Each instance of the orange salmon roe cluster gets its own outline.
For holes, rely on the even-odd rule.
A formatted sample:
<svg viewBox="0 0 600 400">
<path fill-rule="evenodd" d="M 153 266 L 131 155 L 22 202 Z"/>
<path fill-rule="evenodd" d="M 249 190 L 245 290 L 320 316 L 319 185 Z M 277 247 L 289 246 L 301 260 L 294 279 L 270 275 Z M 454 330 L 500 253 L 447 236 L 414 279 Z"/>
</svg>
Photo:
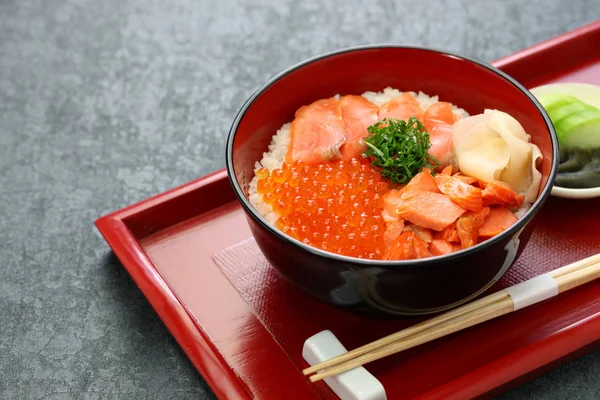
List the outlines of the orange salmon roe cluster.
<svg viewBox="0 0 600 400">
<path fill-rule="evenodd" d="M 313 165 L 297 161 L 292 164 L 283 164 L 282 168 L 270 171 L 264 167 L 255 172 L 258 178 L 257 191 L 279 216 L 276 224 L 281 231 L 309 245 L 331 252 L 348 256 L 372 259 L 380 259 L 383 255 L 384 249 L 383 234 L 386 226 L 381 216 L 383 204 L 382 196 L 388 191 L 388 184 L 384 182 L 379 173 L 371 168 L 368 162 L 354 158 L 350 160 Z"/>
</svg>

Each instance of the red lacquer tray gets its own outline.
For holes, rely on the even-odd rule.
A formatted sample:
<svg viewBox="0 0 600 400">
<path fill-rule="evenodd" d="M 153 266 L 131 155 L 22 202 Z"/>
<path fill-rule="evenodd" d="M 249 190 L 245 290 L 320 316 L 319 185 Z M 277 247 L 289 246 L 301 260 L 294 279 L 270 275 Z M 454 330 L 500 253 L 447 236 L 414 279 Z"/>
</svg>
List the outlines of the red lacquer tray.
<svg viewBox="0 0 600 400">
<path fill-rule="evenodd" d="M 301 357 L 302 342 L 309 336 L 323 329 L 332 329 L 347 347 L 352 348 L 414 322 L 370 320 L 321 304 L 294 289 L 281 279 L 255 254 L 241 267 L 249 270 L 222 270 L 213 259 L 214 254 L 251 237 L 244 216 L 223 170 L 98 219 L 97 227 L 193 363 L 220 399 L 303 399 L 336 398 L 324 383 L 311 384 L 299 371 L 306 366 Z M 564 362 L 600 346 L 600 281 L 576 289 L 545 302 L 407 352 L 401 356 L 367 366 L 386 387 L 389 399 L 420 398 L 456 399 L 493 396 Z M 550 198 L 534 222 L 536 228 L 529 245 L 511 270 L 513 280 L 525 279 L 533 272 L 556 267 L 600 251 L 600 199 L 580 201 Z M 600 22 L 596 22 L 493 63 L 528 87 L 550 82 L 565 81 L 600 83 Z"/>
</svg>

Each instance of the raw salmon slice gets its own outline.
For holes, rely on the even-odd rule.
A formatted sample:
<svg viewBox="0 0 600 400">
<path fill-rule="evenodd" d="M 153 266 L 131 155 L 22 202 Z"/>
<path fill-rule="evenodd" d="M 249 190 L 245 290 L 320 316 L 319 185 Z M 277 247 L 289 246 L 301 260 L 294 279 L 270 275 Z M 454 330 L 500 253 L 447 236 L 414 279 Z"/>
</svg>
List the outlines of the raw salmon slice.
<svg viewBox="0 0 600 400">
<path fill-rule="evenodd" d="M 482 193 L 483 203 L 485 206 L 492 205 L 498 205 L 519 208 L 522 206 L 525 197 L 499 184 L 492 182 L 487 182 Z"/>
<path fill-rule="evenodd" d="M 454 242 L 460 242 L 460 239 L 458 235 L 457 230 L 456 223 L 454 223 L 442 230 L 443 231 L 438 232 L 434 235 L 435 239 L 440 239 L 449 242 L 453 243 Z"/>
<path fill-rule="evenodd" d="M 483 238 L 490 238 L 504 231 L 514 224 L 518 219 L 511 211 L 503 207 L 492 207 L 488 215 L 485 219 L 483 223 L 478 229 L 479 236 Z"/>
<path fill-rule="evenodd" d="M 403 231 L 404 227 L 404 220 L 398 219 L 391 222 L 387 224 L 386 229 L 383 235 L 384 244 L 387 249 L 393 244 Z"/>
<path fill-rule="evenodd" d="M 413 241 L 413 245 L 418 258 L 422 258 L 431 257 L 431 253 L 428 249 L 427 243 L 421 239 L 418 235 L 415 234 Z"/>
<path fill-rule="evenodd" d="M 446 175 L 451 176 L 453 171 L 453 167 L 451 165 L 447 165 L 440 173 L 443 175 Z"/>
<path fill-rule="evenodd" d="M 340 103 L 341 111 L 346 133 L 346 143 L 341 147 L 341 152 L 344 159 L 348 159 L 360 157 L 367 147 L 363 139 L 368 136 L 367 128 L 378 121 L 378 107 L 363 97 L 362 96 L 348 95 L 341 98 Z"/>
<path fill-rule="evenodd" d="M 399 217 L 391 215 L 387 210 L 387 209 L 384 208 L 381 213 L 382 218 L 383 220 L 386 224 L 389 223 L 400 220 L 399 219 Z M 395 208 L 397 204 L 395 204 L 390 206 L 391 208 L 392 206 L 395 214 Z"/>
<path fill-rule="evenodd" d="M 412 229 L 416 236 L 423 240 L 426 243 L 431 243 L 433 240 L 433 234 L 431 230 L 417 225 L 412 225 L 411 224 L 410 229 Z"/>
<path fill-rule="evenodd" d="M 454 162 L 454 150 L 452 134 L 452 125 L 443 125 L 436 127 L 430 131 L 428 131 L 431 145 L 428 151 L 431 156 L 435 157 L 439 164 L 438 167 L 441 168 L 450 165 Z"/>
<path fill-rule="evenodd" d="M 456 223 L 457 232 L 460 239 L 461 247 L 464 249 L 474 246 L 478 241 L 479 231 L 478 233 L 479 227 L 483 224 L 485 219 L 490 212 L 489 207 L 484 207 L 480 212 L 474 212 L 470 211 L 459 217 Z"/>
<path fill-rule="evenodd" d="M 479 183 L 478 179 L 458 173 L 456 174 L 454 174 L 453 177 L 460 180 L 465 183 L 470 185 L 476 183 L 480 184 Z"/>
<path fill-rule="evenodd" d="M 448 242 L 444 240 L 439 239 L 435 239 L 430 243 L 429 247 L 429 251 L 430 251 L 432 255 L 437 256 L 452 253 L 453 249 L 452 245 Z"/>
<path fill-rule="evenodd" d="M 431 147 L 428 152 L 440 162 L 440 168 L 451 164 L 454 158 L 453 142 L 452 129 L 452 125 L 456 122 L 457 118 L 453 112 L 451 103 L 439 102 L 428 107 L 423 114 L 422 118 L 422 122 L 430 136 Z"/>
<path fill-rule="evenodd" d="M 466 183 L 454 177 L 446 175 L 438 174 L 435 178 L 438 187 L 441 192 L 449 197 L 460 206 L 470 211 L 479 212 L 483 207 L 483 201 L 482 190 Z"/>
<path fill-rule="evenodd" d="M 429 169 L 425 168 L 411 179 L 405 187 L 406 190 L 423 191 L 431 192 L 440 193 L 437 183 L 435 179 L 432 175 Z"/>
<path fill-rule="evenodd" d="M 437 231 L 441 231 L 452 223 L 466 211 L 466 210 L 455 203 L 448 197 L 442 194 L 432 192 L 420 191 L 417 192 L 411 191 L 403 194 L 401 200 L 396 209 L 396 213 L 402 218 L 422 227 L 431 229 Z"/>
<path fill-rule="evenodd" d="M 399 218 L 396 212 L 396 208 L 401 201 L 401 195 L 404 188 L 398 189 L 392 189 L 383 196 L 384 210 L 388 215 L 383 215 L 384 218 L 397 219 Z"/>
<path fill-rule="evenodd" d="M 378 114 L 379 120 L 387 118 L 393 118 L 407 121 L 413 116 L 420 120 L 422 115 L 422 110 L 418 101 L 412 94 L 405 92 L 389 101 L 381 106 Z"/>
<path fill-rule="evenodd" d="M 429 169 L 423 169 L 423 171 L 414 176 L 406 185 L 399 189 L 393 189 L 386 193 L 383 198 L 384 202 L 384 209 L 392 219 L 397 219 L 398 215 L 396 212 L 397 205 L 402 201 L 402 194 L 409 191 L 424 191 L 440 193 L 435 178 L 433 178 Z"/>
<path fill-rule="evenodd" d="M 453 111 L 453 107 L 452 104 L 445 102 L 438 102 L 431 105 L 427 108 L 423 114 L 422 118 L 422 122 L 426 129 L 430 131 L 437 126 L 444 125 L 451 125 L 458 120 Z"/>
<path fill-rule="evenodd" d="M 340 103 L 335 97 L 316 101 L 310 105 L 301 107 L 296 113 L 295 118 L 291 125 L 291 141 L 285 161 L 289 163 L 299 160 L 309 163 L 318 163 L 341 158 L 340 147 L 346 142 L 346 133 L 341 111 Z"/>
<path fill-rule="evenodd" d="M 387 251 L 383 255 L 383 260 L 404 260 L 421 258 L 430 257 L 431 255 L 425 242 L 424 242 L 411 231 L 404 231 Z"/>
<path fill-rule="evenodd" d="M 400 234 L 398 238 L 384 254 L 382 258 L 384 260 L 397 260 L 416 259 L 416 251 L 414 247 L 414 235 L 411 231 L 407 231 Z"/>
</svg>

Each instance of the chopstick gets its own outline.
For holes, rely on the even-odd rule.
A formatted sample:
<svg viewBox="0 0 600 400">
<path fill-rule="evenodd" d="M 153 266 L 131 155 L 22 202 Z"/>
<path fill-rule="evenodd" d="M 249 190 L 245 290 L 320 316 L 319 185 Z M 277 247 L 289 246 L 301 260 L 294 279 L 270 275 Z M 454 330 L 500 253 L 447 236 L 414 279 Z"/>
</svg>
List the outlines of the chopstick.
<svg viewBox="0 0 600 400">
<path fill-rule="evenodd" d="M 447 335 L 509 313 L 589 282 L 600 277 L 600 253 L 565 266 L 485 297 L 380 339 L 341 355 L 303 370 L 304 375 L 316 374 L 309 377 L 312 383 L 379 359 L 428 342 Z"/>
</svg>

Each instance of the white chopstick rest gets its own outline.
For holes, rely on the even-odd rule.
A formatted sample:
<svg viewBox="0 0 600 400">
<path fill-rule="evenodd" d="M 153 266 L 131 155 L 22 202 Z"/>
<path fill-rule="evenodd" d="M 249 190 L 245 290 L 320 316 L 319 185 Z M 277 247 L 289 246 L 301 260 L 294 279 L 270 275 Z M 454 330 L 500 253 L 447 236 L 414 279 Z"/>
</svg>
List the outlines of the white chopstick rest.
<svg viewBox="0 0 600 400">
<path fill-rule="evenodd" d="M 548 274 L 543 274 L 508 288 L 504 289 L 510 296 L 514 306 L 514 311 L 524 308 L 528 306 L 555 296 L 558 294 L 558 282 Z"/>
<path fill-rule="evenodd" d="M 386 400 L 386 394 L 383 385 L 370 373 L 363 367 L 358 367 L 353 369 L 325 379 L 325 383 L 329 386 L 338 397 L 343 400 Z M 347 352 L 345 348 L 330 330 L 324 330 L 307 339 L 304 344 L 302 354 L 304 359 L 312 366 L 320 363 Z"/>
</svg>

